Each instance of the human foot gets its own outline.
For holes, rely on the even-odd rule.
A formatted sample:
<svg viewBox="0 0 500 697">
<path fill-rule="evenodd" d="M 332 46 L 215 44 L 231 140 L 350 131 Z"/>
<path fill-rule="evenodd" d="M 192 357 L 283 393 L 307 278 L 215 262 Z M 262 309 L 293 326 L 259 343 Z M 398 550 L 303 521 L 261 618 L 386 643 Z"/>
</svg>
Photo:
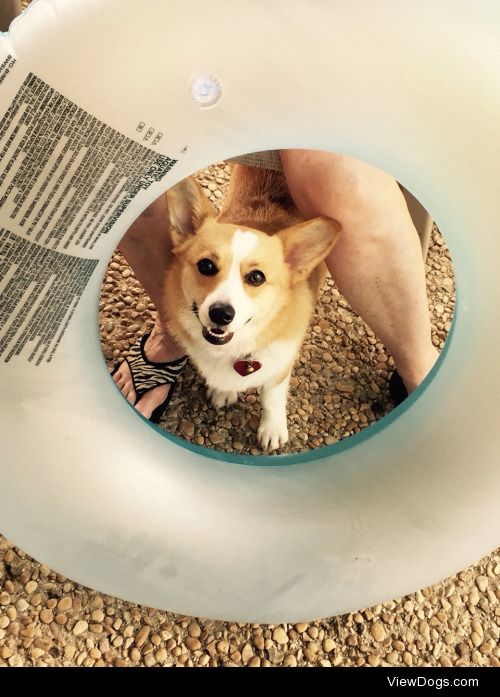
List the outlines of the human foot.
<svg viewBox="0 0 500 697">
<path fill-rule="evenodd" d="M 404 370 L 399 366 L 393 373 L 389 381 L 389 389 L 394 402 L 398 406 L 412 392 L 421 384 L 434 365 L 439 355 L 438 351 L 433 346 L 419 362 L 413 362 L 411 366 Z"/>
<path fill-rule="evenodd" d="M 156 423 L 168 405 L 178 376 L 187 362 L 182 350 L 161 324 L 157 323 L 150 334 L 146 334 L 131 348 L 128 356 L 115 370 L 112 375 L 117 386 L 128 401 L 146 418 Z"/>
</svg>

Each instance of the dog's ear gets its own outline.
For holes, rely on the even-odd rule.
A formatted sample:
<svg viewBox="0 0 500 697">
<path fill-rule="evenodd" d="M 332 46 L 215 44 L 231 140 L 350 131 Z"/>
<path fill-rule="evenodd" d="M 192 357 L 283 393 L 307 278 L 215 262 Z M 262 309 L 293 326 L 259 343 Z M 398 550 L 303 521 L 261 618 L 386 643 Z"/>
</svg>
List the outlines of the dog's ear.
<svg viewBox="0 0 500 697">
<path fill-rule="evenodd" d="M 166 192 L 166 197 L 170 226 L 170 234 L 174 247 L 188 239 L 190 235 L 194 235 L 207 217 L 216 215 L 215 210 L 194 177 L 191 176 L 183 180 Z"/>
<path fill-rule="evenodd" d="M 318 217 L 311 220 L 286 228 L 278 233 L 283 245 L 285 261 L 292 271 L 292 285 L 307 278 L 313 270 L 317 266 L 323 261 L 336 242 L 342 229 L 340 223 L 333 219 L 325 217 Z"/>
</svg>

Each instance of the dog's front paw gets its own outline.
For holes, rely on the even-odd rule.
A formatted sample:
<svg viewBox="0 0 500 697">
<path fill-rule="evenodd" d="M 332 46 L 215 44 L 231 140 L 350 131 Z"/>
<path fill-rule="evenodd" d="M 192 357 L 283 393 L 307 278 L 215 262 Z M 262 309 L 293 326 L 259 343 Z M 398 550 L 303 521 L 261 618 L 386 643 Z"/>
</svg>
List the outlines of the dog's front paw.
<svg viewBox="0 0 500 697">
<path fill-rule="evenodd" d="M 285 416 L 285 420 L 281 419 L 263 418 L 260 423 L 257 434 L 260 445 L 265 450 L 275 450 L 285 445 L 288 441 L 288 436 L 287 421 Z"/>
<path fill-rule="evenodd" d="M 238 397 L 238 393 L 233 391 L 220 391 L 215 388 L 211 388 L 209 387 L 207 391 L 207 395 L 211 402 L 212 406 L 218 409 L 229 406 L 237 402 Z"/>
</svg>

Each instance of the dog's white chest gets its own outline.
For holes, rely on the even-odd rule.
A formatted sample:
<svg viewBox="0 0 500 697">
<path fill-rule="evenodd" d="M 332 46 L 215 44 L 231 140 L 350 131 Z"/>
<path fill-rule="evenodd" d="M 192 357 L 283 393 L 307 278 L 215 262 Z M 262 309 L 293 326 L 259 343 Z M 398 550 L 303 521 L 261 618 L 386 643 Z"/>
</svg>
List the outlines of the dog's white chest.
<svg viewBox="0 0 500 697">
<path fill-rule="evenodd" d="M 190 350 L 190 354 L 207 383 L 211 387 L 221 391 L 244 391 L 250 388 L 256 388 L 272 381 L 283 374 L 294 360 L 301 342 L 280 340 L 271 343 L 257 353 L 243 351 L 238 355 L 227 352 L 220 352 L 218 356 L 215 351 L 201 347 L 196 347 Z M 235 367 L 236 362 L 248 360 L 261 364 L 259 368 L 249 372 L 245 375 L 241 375 Z"/>
</svg>

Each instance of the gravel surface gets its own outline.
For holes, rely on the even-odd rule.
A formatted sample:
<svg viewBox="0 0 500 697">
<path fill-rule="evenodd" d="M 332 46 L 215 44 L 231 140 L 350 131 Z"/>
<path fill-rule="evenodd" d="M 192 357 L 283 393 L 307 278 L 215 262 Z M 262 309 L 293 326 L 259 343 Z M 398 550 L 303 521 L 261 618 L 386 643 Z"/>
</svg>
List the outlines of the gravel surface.
<svg viewBox="0 0 500 697">
<path fill-rule="evenodd" d="M 452 578 L 408 596 L 358 612 L 306 624 L 264 625 L 238 624 L 184 617 L 131 604 L 93 591 L 58 575 L 0 537 L 0 666 L 247 666 L 500 666 L 500 550 Z M 352 313 L 332 282 L 326 284 L 294 374 L 289 405 L 292 438 L 287 450 L 293 452 L 332 443 L 366 427 L 392 410 L 386 384 L 393 362 L 360 319 Z M 193 369 L 188 368 L 162 427 L 200 444 L 229 451 L 258 453 L 254 446 L 259 410 L 256 395 L 248 395 L 236 406 L 217 415 L 204 403 L 205 388 Z M 102 289 L 100 320 L 103 349 L 110 366 L 126 354 L 129 346 L 154 322 L 154 308 L 117 251 L 111 261 Z M 453 274 L 447 248 L 439 232 L 435 229 L 426 266 L 435 346 L 442 347 L 453 313 L 454 293 Z M 230 171 L 222 162 L 203 171 L 198 178 L 215 204 L 222 200 Z"/>
<path fill-rule="evenodd" d="M 4 539 L 0 537 L 0 666 L 213 666 L 418 666 L 500 666 L 499 630 L 500 554 L 494 554 L 455 577 L 406 597 L 354 613 L 310 623 L 291 625 L 259 625 L 227 623 L 179 616 L 130 604 L 83 587 L 70 581 L 31 559 Z"/>
</svg>

